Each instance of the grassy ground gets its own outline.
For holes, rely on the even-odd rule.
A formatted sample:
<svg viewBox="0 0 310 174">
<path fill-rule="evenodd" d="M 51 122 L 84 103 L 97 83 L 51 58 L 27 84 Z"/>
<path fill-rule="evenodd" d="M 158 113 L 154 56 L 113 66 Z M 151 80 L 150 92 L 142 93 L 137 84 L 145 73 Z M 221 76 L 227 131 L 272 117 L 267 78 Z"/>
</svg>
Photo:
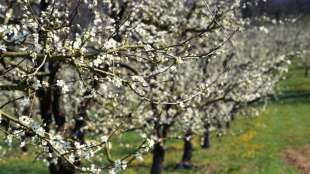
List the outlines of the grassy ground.
<svg viewBox="0 0 310 174">
<path fill-rule="evenodd" d="M 304 78 L 302 69 L 293 66 L 286 80 L 279 84 L 279 90 L 282 91 L 282 96 L 293 95 L 296 97 L 286 97 L 284 100 L 272 102 L 259 117 L 245 118 L 238 118 L 227 131 L 225 136 L 218 138 L 214 136 L 211 137 L 211 148 L 207 150 L 203 150 L 199 148 L 199 141 L 195 138 L 195 148 L 192 162 L 196 165 L 195 169 L 182 171 L 174 169 L 181 157 L 182 147 L 182 142 L 170 143 L 168 146 L 165 164 L 165 173 L 170 174 L 225 174 L 229 173 L 244 174 L 297 174 L 302 173 L 294 167 L 287 165 L 282 159 L 283 151 L 288 148 L 294 146 L 299 146 L 305 144 L 310 144 L 310 97 L 297 95 L 298 94 L 310 93 L 310 78 Z M 46 168 L 43 162 L 33 162 L 34 155 L 24 155 L 20 156 L 19 151 L 10 151 L 0 162 L 0 174 L 41 174 L 48 173 Z M 144 174 L 149 172 L 151 161 L 150 155 L 145 158 L 145 163 L 136 163 L 122 174 Z M 19 154 L 16 158 L 13 154 Z"/>
</svg>

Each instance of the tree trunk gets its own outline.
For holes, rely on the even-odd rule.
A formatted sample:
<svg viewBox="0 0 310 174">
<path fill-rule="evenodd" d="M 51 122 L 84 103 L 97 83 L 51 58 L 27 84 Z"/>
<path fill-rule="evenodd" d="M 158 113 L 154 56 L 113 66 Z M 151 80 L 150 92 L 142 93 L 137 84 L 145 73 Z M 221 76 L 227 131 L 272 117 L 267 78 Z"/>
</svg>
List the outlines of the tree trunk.
<svg viewBox="0 0 310 174">
<path fill-rule="evenodd" d="M 210 147 L 209 138 L 210 134 L 209 136 L 209 128 L 210 126 L 207 122 L 205 125 L 205 131 L 204 132 L 202 146 L 200 146 L 204 149 L 206 149 Z"/>
<path fill-rule="evenodd" d="M 191 162 L 192 156 L 193 146 L 191 140 L 192 139 L 189 139 L 185 138 L 184 141 L 184 147 L 183 151 L 182 162 L 185 164 L 190 164 Z"/>
<path fill-rule="evenodd" d="M 37 93 L 40 105 L 40 111 L 42 119 L 44 124 L 44 128 L 47 133 L 50 131 L 50 125 L 52 124 L 53 114 L 55 119 L 57 127 L 56 132 L 63 131 L 63 127 L 65 123 L 65 118 L 63 106 L 61 104 L 61 90 L 57 88 L 49 88 L 45 89 L 44 87 L 40 87 Z M 66 163 L 63 159 L 59 157 L 56 164 L 52 162 L 53 158 L 46 158 L 50 162 L 49 169 L 50 174 L 75 174 L 75 171 L 73 167 Z M 49 62 L 48 64 L 44 64 L 42 68 L 38 71 L 42 72 L 46 72 L 46 65 L 50 73 L 50 76 L 48 76 L 48 80 L 49 84 L 53 84 L 55 81 L 56 74 L 59 68 L 57 63 L 53 62 Z M 45 12 L 51 2 L 50 0 L 41 0 L 39 5 L 40 9 L 40 13 Z M 47 32 L 40 30 L 39 33 L 39 42 L 41 45 L 45 45 L 47 36 Z M 41 65 L 43 62 L 42 58 L 36 61 L 37 66 Z M 39 76 L 38 78 L 42 84 L 44 78 Z M 49 152 L 53 154 L 53 149 L 49 146 Z"/>
<path fill-rule="evenodd" d="M 53 89 L 53 98 L 52 107 L 52 111 L 54 115 L 54 118 L 56 126 L 56 132 L 58 133 L 65 134 L 65 131 L 64 126 L 66 122 L 65 112 L 63 99 L 61 95 L 61 89 L 58 87 L 57 87 Z"/>
<path fill-rule="evenodd" d="M 86 143 L 85 142 L 85 131 L 86 121 L 88 117 L 87 112 L 87 110 L 90 106 L 94 100 L 93 98 L 84 98 L 80 103 L 78 107 L 78 113 L 74 118 L 75 124 L 73 130 L 72 135 L 74 139 L 82 144 Z M 94 81 L 92 83 L 92 88 L 94 89 L 98 89 L 99 85 L 98 82 Z M 87 90 L 83 95 L 85 97 L 89 96 L 91 94 L 91 90 Z"/>
<path fill-rule="evenodd" d="M 189 131 L 187 131 L 184 137 L 183 142 L 184 142 L 183 153 L 182 160 L 177 166 L 178 169 L 187 169 L 192 168 L 192 164 L 191 162 L 193 150 L 193 146 L 191 141 L 192 139 L 192 133 L 189 129 Z"/>
<path fill-rule="evenodd" d="M 153 154 L 153 159 L 151 171 L 151 174 L 161 174 L 163 171 L 163 163 L 165 154 L 165 150 L 163 146 L 160 142 L 158 142 L 154 145 Z"/>
<path fill-rule="evenodd" d="M 226 124 L 226 128 L 230 128 L 230 121 L 227 121 Z"/>
<path fill-rule="evenodd" d="M 74 168 L 68 164 L 63 160 L 60 158 L 59 157 L 57 164 L 51 163 L 49 166 L 49 170 L 50 174 L 74 174 L 76 173 Z"/>
<path fill-rule="evenodd" d="M 65 136 L 65 131 L 64 126 L 66 121 L 65 116 L 65 112 L 63 103 L 63 99 L 61 93 L 61 89 L 58 87 L 52 89 L 53 94 L 52 111 L 53 113 L 56 126 L 56 132 Z M 50 163 L 49 170 L 51 174 L 74 174 L 76 173 L 74 167 L 69 164 L 60 157 L 58 157 L 57 163 L 58 164 Z M 54 68 L 58 67 L 51 66 L 51 68 L 54 67 Z M 56 71 L 56 69 L 53 70 Z"/>
</svg>

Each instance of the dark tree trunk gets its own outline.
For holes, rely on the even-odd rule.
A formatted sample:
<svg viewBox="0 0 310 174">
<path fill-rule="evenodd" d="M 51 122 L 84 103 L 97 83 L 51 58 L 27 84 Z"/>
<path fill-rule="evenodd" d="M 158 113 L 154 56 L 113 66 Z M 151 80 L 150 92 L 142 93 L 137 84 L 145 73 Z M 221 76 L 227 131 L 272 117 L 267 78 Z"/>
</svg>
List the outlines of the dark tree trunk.
<svg viewBox="0 0 310 174">
<path fill-rule="evenodd" d="M 191 140 L 192 139 L 186 139 L 185 137 L 184 142 L 184 146 L 182 160 L 183 164 L 190 164 L 191 162 L 192 157 L 193 147 Z"/>
<path fill-rule="evenodd" d="M 59 87 L 55 87 L 52 91 L 53 96 L 52 109 L 53 114 L 56 126 L 56 132 L 65 136 L 65 131 L 64 126 L 66 121 L 65 118 L 65 112 L 63 103 L 63 99 L 61 94 L 61 90 Z M 53 163 L 49 165 L 49 170 L 51 174 L 74 174 L 76 173 L 74 167 L 69 164 L 61 158 L 59 156 L 57 165 Z M 55 77 L 57 71 L 59 67 L 55 64 L 53 65 L 51 64 L 49 68 L 54 73 L 52 73 Z"/>
<path fill-rule="evenodd" d="M 39 100 L 41 117 L 42 117 L 44 125 L 45 131 L 48 132 L 49 132 L 49 127 L 52 122 L 52 107 L 51 109 L 52 101 L 52 95 L 51 90 L 50 88 L 46 89 L 42 87 L 41 86 L 38 90 L 37 95 Z M 39 30 L 39 42 L 41 45 L 45 45 L 47 36 L 47 33 L 44 31 Z M 49 2 L 50 1 L 41 0 L 40 3 L 39 8 L 40 6 L 40 13 L 44 12 L 48 8 Z M 37 68 L 43 63 L 45 64 L 38 70 L 41 72 L 46 72 L 45 66 L 46 68 L 46 63 L 44 63 L 42 58 L 36 60 L 36 68 Z M 48 82 L 50 83 L 54 81 L 54 74 L 48 77 Z M 42 83 L 44 79 L 45 78 L 41 76 L 37 76 L 41 83 Z"/>
<path fill-rule="evenodd" d="M 49 132 L 49 128 L 51 123 L 52 123 L 52 119 L 51 98 L 51 94 L 50 90 L 45 90 L 44 88 L 40 88 L 37 93 L 38 99 L 39 99 L 40 107 L 40 111 L 44 125 L 44 128 L 46 132 Z"/>
<path fill-rule="evenodd" d="M 68 164 L 61 159 L 59 157 L 57 164 L 50 164 L 49 166 L 49 170 L 50 174 L 74 174 L 76 173 L 73 167 Z"/>
<path fill-rule="evenodd" d="M 52 111 L 54 115 L 54 118 L 56 126 L 56 132 L 59 132 L 64 134 L 64 126 L 66 121 L 65 116 L 65 112 L 63 102 L 63 100 L 61 96 L 61 89 L 58 87 L 53 89 L 53 100 L 54 98 L 52 105 Z"/>
<path fill-rule="evenodd" d="M 227 121 L 226 124 L 226 128 L 230 128 L 230 121 Z"/>
<path fill-rule="evenodd" d="M 73 131 L 73 138 L 77 141 L 78 141 L 84 145 L 85 139 L 84 140 L 85 132 L 84 128 L 86 124 L 87 114 L 88 103 L 90 102 L 90 99 L 85 99 L 85 100 L 81 102 L 78 109 L 78 113 L 76 117 L 74 118 L 75 122 L 75 125 Z"/>
<path fill-rule="evenodd" d="M 44 127 L 46 132 L 49 132 L 50 126 L 50 125 L 52 122 L 52 115 L 53 111 L 52 106 L 55 101 L 52 101 L 52 90 L 50 89 L 44 90 L 46 89 L 42 88 L 38 90 L 38 96 L 40 104 L 40 110 L 44 125 Z M 50 162 L 49 166 L 49 170 L 50 174 L 65 174 L 64 172 L 68 173 L 69 174 L 74 174 L 74 170 L 71 170 L 63 164 L 63 161 L 59 158 L 57 164 L 52 163 L 52 158 L 48 158 L 46 159 Z M 49 149 L 50 153 L 53 153 L 53 150 L 50 146 Z"/>
<path fill-rule="evenodd" d="M 209 133 L 210 135 L 209 129 L 210 125 L 207 123 L 205 123 L 205 131 L 204 132 L 202 146 L 200 146 L 204 149 L 206 149 L 210 147 L 209 136 L 210 136 Z"/>
<path fill-rule="evenodd" d="M 304 67 L 305 72 L 304 70 L 304 76 L 307 77 L 308 77 L 309 71 L 309 67 L 310 66 L 306 65 Z"/>
<path fill-rule="evenodd" d="M 72 132 L 74 140 L 78 141 L 83 144 L 85 143 L 85 132 L 86 120 L 88 119 L 87 110 L 89 107 L 94 101 L 94 99 L 86 96 L 92 95 L 91 94 L 91 89 L 89 89 L 82 95 L 85 97 L 80 103 L 78 109 L 78 113 L 76 117 L 74 117 L 75 125 Z M 94 81 L 93 80 L 92 88 L 94 89 L 98 89 L 99 85 L 98 82 Z"/>
<path fill-rule="evenodd" d="M 30 117 L 32 117 L 32 112 L 31 110 L 32 106 L 30 106 L 33 104 L 30 104 L 30 105 L 25 107 L 22 112 L 22 115 L 26 115 Z M 26 131 L 25 133 L 26 134 L 22 136 L 21 139 L 22 141 L 26 141 L 27 139 L 28 138 L 32 136 L 33 134 L 30 132 Z M 26 144 L 24 144 L 24 145 L 20 147 L 22 152 L 26 153 L 28 150 L 28 148 Z"/>
<path fill-rule="evenodd" d="M 161 174 L 163 171 L 163 163 L 165 155 L 165 150 L 163 146 L 160 142 L 158 142 L 154 145 L 153 154 L 153 160 L 151 170 L 151 174 Z"/>
<path fill-rule="evenodd" d="M 61 90 L 58 88 L 48 88 L 40 87 L 37 94 L 39 100 L 41 117 L 42 117 L 45 131 L 49 132 L 53 119 L 53 114 L 56 124 L 58 133 L 63 127 L 65 123 L 65 117 L 63 107 L 61 104 Z M 50 174 L 74 174 L 75 172 L 74 168 L 65 162 L 62 158 L 58 158 L 57 164 L 51 162 L 53 158 L 46 158 L 50 162 L 49 169 Z M 48 81 L 50 85 L 55 83 L 56 74 L 58 70 L 59 66 L 58 64 L 53 62 L 48 62 L 50 63 L 44 65 L 39 71 L 42 72 L 46 72 L 46 65 L 49 71 L 50 75 L 48 77 Z M 41 0 L 39 6 L 40 10 L 40 14 L 47 9 L 50 4 L 51 0 Z M 47 32 L 40 30 L 39 33 L 39 41 L 41 45 L 45 46 L 47 36 Z M 44 60 L 40 59 L 36 61 L 37 66 L 42 64 Z M 49 153 L 53 153 L 52 147 L 49 147 Z M 45 79 L 39 76 L 38 78 L 41 82 Z"/>
<path fill-rule="evenodd" d="M 157 130 L 157 136 L 160 137 L 161 141 L 156 143 L 155 143 L 153 151 L 153 158 L 151 170 L 151 174 L 159 174 L 163 173 L 165 152 L 165 148 L 164 146 L 169 129 L 170 125 L 160 125 L 158 121 L 155 125 L 155 127 Z"/>
<path fill-rule="evenodd" d="M 192 168 L 192 164 L 191 162 L 193 150 L 192 139 L 192 133 L 189 129 L 189 131 L 187 131 L 184 137 L 183 142 L 184 142 L 183 153 L 182 159 L 181 161 L 177 166 L 178 169 L 187 169 Z"/>
</svg>

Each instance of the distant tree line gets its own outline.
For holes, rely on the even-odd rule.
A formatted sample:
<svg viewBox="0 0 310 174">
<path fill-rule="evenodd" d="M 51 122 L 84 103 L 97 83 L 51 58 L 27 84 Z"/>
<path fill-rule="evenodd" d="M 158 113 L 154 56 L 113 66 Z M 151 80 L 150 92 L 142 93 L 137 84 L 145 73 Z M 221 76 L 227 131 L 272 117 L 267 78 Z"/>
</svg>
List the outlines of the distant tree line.
<svg viewBox="0 0 310 174">
<path fill-rule="evenodd" d="M 291 16 L 306 15 L 310 14 L 310 1 L 306 0 L 241 0 L 242 16 L 245 18 L 257 17 L 262 16 L 268 16 L 275 19 L 280 20 L 281 18 Z"/>
</svg>

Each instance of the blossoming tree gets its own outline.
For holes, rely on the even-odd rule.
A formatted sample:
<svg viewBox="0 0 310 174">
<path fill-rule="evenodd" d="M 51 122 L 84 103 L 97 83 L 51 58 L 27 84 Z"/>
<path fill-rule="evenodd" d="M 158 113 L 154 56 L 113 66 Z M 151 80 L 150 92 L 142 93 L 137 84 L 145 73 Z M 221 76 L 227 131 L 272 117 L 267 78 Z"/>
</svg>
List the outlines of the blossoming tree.
<svg viewBox="0 0 310 174">
<path fill-rule="evenodd" d="M 201 89 L 197 86 L 186 92 L 181 90 L 177 93 L 171 93 L 175 81 L 187 72 L 177 70 L 177 65 L 184 62 L 193 62 L 210 57 L 229 38 L 231 33 L 222 36 L 220 42 L 216 42 L 206 49 L 201 49 L 206 38 L 206 33 L 211 33 L 223 28 L 222 17 L 228 11 L 220 11 L 211 7 L 218 4 L 202 1 L 171 2 L 135 1 L 69 1 L 45 0 L 39 1 L 24 0 L 1 2 L 1 90 L 4 94 L 5 101 L 1 106 L 1 114 L 9 143 L 13 137 L 21 140 L 21 146 L 25 147 L 31 138 L 33 144 L 41 148 L 43 159 L 46 159 L 51 173 L 98 172 L 105 168 L 113 173 L 125 168 L 134 158 L 138 158 L 153 145 L 153 141 L 162 137 L 155 137 L 153 133 L 159 130 L 158 126 L 159 108 L 168 108 L 172 105 L 180 105 L 198 95 L 202 95 L 205 89 Z M 134 152 L 118 160 L 113 159 L 110 153 L 112 137 L 125 133 L 130 131 L 137 131 L 142 135 L 143 139 Z M 105 158 L 107 162 L 99 164 L 88 161 Z"/>
<path fill-rule="evenodd" d="M 273 69 L 277 59 L 273 62 L 249 59 L 234 55 L 225 45 L 230 41 L 240 25 L 236 10 L 240 3 L 234 1 L 188 0 L 184 1 L 120 0 L 79 0 L 73 1 L 51 0 L 19 0 L 0 2 L 0 83 L 1 99 L 0 112 L 2 124 L 8 144 L 15 138 L 21 142 L 20 146 L 25 150 L 30 143 L 38 148 L 33 149 L 40 154 L 38 158 L 46 160 L 51 174 L 84 172 L 95 173 L 106 170 L 112 174 L 125 169 L 134 159 L 142 159 L 143 154 L 153 149 L 153 162 L 151 174 L 162 173 L 165 151 L 164 144 L 171 136 L 177 136 L 181 133 L 203 130 L 205 120 L 222 124 L 230 120 L 227 115 L 233 107 L 224 112 L 222 105 L 229 105 L 233 102 L 248 102 L 268 93 L 274 82 L 270 75 L 269 68 Z M 139 137 L 137 142 L 132 142 L 128 153 L 121 157 L 116 155 L 121 139 L 128 135 Z M 206 113 L 210 114 L 213 108 L 214 114 L 209 118 Z M 262 85 L 268 79 L 270 83 Z"/>
</svg>

